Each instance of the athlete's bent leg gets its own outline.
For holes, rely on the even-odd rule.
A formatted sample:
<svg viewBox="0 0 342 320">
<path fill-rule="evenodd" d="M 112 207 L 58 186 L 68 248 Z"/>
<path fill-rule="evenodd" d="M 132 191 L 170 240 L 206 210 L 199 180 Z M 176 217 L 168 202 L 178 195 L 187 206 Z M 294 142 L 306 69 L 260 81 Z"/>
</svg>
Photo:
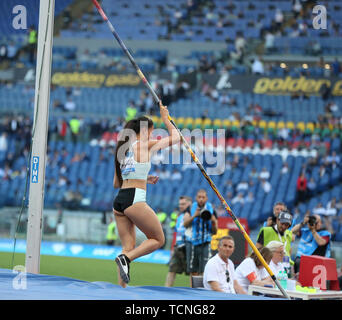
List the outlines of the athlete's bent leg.
<svg viewBox="0 0 342 320">
<path fill-rule="evenodd" d="M 140 245 L 127 253 L 126 255 L 131 261 L 140 257 L 148 254 L 158 249 L 164 245 L 165 239 L 161 224 L 154 211 L 148 206 L 146 202 L 138 202 L 133 205 L 127 208 L 124 212 L 125 216 L 131 220 L 146 236 L 147 240 L 143 241 Z"/>
</svg>

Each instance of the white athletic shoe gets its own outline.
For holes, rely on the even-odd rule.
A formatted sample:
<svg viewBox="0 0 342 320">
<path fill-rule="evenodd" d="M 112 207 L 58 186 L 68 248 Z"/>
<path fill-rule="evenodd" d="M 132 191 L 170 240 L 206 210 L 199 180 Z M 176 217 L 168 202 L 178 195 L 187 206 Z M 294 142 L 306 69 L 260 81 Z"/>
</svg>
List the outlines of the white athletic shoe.
<svg viewBox="0 0 342 320">
<path fill-rule="evenodd" d="M 130 280 L 129 271 L 129 263 L 130 263 L 128 259 L 124 254 L 119 254 L 115 260 L 119 268 L 120 272 L 120 276 L 123 281 L 127 284 L 128 284 Z"/>
</svg>

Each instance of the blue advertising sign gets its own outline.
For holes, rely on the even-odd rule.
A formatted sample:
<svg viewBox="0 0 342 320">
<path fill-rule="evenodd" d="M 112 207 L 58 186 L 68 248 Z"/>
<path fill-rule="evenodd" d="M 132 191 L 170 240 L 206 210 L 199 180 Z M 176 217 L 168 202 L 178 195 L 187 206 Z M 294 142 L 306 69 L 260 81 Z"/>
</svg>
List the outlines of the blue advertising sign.
<svg viewBox="0 0 342 320">
<path fill-rule="evenodd" d="M 76 243 L 52 242 L 42 241 L 41 246 L 41 255 L 49 255 L 69 257 L 90 258 L 114 260 L 117 255 L 121 253 L 122 248 L 119 246 L 112 246 L 88 244 Z M 157 250 L 134 261 L 149 263 L 168 264 L 170 257 L 170 251 L 166 250 Z M 13 252 L 13 240 L 9 239 L 0 239 L 0 252 Z M 16 243 L 16 253 L 26 253 L 26 241 L 24 240 L 18 239 Z"/>
</svg>

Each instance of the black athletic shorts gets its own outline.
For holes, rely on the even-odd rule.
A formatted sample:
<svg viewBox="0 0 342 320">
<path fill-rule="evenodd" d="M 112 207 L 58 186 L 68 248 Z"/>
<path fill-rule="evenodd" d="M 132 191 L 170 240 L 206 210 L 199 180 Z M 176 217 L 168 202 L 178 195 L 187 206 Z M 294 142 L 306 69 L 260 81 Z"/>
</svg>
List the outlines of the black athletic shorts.
<svg viewBox="0 0 342 320">
<path fill-rule="evenodd" d="M 118 211 L 123 213 L 125 209 L 138 202 L 146 202 L 146 192 L 144 189 L 136 188 L 127 188 L 123 189 L 120 189 L 117 195 L 114 200 L 113 205 L 114 210 Z"/>
</svg>

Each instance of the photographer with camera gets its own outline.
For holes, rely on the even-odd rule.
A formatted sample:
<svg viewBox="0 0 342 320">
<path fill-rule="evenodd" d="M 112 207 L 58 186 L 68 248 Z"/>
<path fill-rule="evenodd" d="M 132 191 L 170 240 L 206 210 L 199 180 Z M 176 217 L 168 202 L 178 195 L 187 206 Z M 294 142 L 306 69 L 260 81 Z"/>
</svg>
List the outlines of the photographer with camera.
<svg viewBox="0 0 342 320">
<path fill-rule="evenodd" d="M 184 216 L 184 227 L 187 228 L 185 232 L 186 236 L 190 238 L 192 242 L 187 242 L 187 246 L 186 250 L 188 271 L 190 274 L 190 280 L 192 275 L 202 275 L 206 264 L 210 257 L 210 251 L 211 249 L 210 244 L 212 235 L 217 233 L 217 220 L 215 216 L 212 204 L 208 202 L 207 192 L 202 189 L 197 192 L 196 200 L 192 205 L 190 213 L 186 212 Z"/>
<path fill-rule="evenodd" d="M 273 213 L 269 218 L 268 216 L 267 221 L 264 222 L 263 227 L 268 227 L 276 224 L 276 220 L 278 216 L 281 211 L 286 211 L 287 209 L 286 205 L 282 202 L 278 202 L 274 204 L 273 209 Z"/>
<path fill-rule="evenodd" d="M 306 215 L 303 221 L 293 227 L 292 232 L 297 235 L 300 239 L 295 260 L 295 266 L 294 264 L 295 273 L 299 273 L 300 259 L 301 255 L 316 255 L 321 256 L 330 257 L 330 249 L 331 233 L 328 231 L 322 228 L 322 224 L 321 217 L 315 214 L 316 215 Z"/>
<path fill-rule="evenodd" d="M 291 276 L 291 267 L 294 263 L 291 259 L 291 244 L 293 240 L 293 235 L 290 229 L 293 219 L 292 215 L 287 211 L 281 211 L 278 215 L 276 219 L 276 223 L 274 225 L 266 227 L 262 227 L 259 232 L 257 239 L 256 246 L 259 249 L 263 247 L 268 245 L 272 241 L 279 241 L 283 244 L 285 252 L 282 262 L 289 276 Z"/>
</svg>

